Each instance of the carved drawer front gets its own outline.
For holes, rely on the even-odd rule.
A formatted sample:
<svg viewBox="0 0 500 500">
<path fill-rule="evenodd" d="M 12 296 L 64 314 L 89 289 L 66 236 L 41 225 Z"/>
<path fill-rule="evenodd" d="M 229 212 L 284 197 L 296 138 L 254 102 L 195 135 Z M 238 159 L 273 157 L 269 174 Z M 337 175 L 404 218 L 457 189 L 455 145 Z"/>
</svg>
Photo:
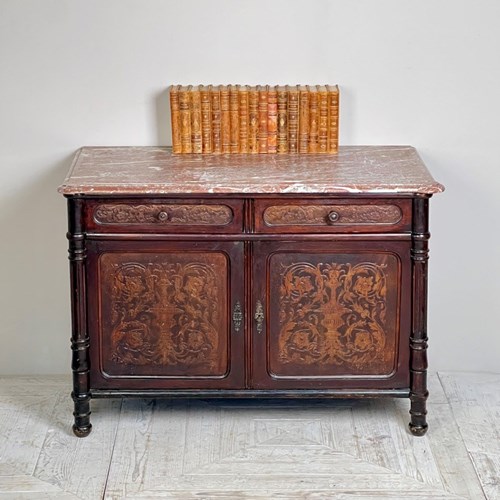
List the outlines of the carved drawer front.
<svg viewBox="0 0 500 500">
<path fill-rule="evenodd" d="M 240 201 L 228 200 L 223 202 L 203 201 L 162 202 L 155 200 L 151 201 L 135 202 L 125 201 L 104 201 L 91 203 L 91 216 L 88 221 L 91 229 L 106 232 L 126 229 L 130 231 L 163 232 L 202 232 L 214 230 L 224 232 L 240 230 L 242 226 L 242 205 Z"/>
<path fill-rule="evenodd" d="M 284 200 L 276 203 L 268 200 L 257 200 L 257 211 L 256 230 L 264 232 L 275 231 L 282 232 L 367 232 L 400 231 L 410 230 L 411 210 L 410 200 L 372 200 L 368 199 L 359 201 L 343 200 L 305 200 L 301 202 Z"/>
</svg>

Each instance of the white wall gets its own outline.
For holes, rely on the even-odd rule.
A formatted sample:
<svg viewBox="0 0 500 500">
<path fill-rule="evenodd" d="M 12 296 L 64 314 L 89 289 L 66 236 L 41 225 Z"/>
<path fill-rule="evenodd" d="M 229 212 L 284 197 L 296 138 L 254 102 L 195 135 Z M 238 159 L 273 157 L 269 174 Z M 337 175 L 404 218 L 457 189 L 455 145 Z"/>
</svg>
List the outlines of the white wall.
<svg viewBox="0 0 500 500">
<path fill-rule="evenodd" d="M 465 1 L 461 0 L 278 0 L 231 1 L 159 0 L 0 0 L 0 277 L 0 374 L 62 373 L 69 371 L 69 295 L 65 232 L 65 201 L 55 191 L 67 171 L 73 152 L 82 145 L 149 145 L 170 144 L 166 87 L 173 83 L 339 83 L 342 89 L 341 144 L 411 144 L 417 147 L 437 180 L 445 184 L 448 190 L 431 201 L 430 329 L 432 369 L 498 370 L 500 339 L 498 315 L 500 308 L 500 238 L 498 232 L 500 166 L 497 153 L 500 133 L 500 29 L 500 3 L 496 0 Z"/>
</svg>

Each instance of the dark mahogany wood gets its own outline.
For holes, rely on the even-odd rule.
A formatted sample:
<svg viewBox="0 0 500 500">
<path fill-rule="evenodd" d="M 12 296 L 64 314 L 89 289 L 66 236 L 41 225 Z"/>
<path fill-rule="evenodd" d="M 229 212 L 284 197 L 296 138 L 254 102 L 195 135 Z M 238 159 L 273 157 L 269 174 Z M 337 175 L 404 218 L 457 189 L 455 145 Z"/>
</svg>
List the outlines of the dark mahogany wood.
<svg viewBox="0 0 500 500">
<path fill-rule="evenodd" d="M 444 188 L 432 178 L 412 147 L 387 147 L 342 147 L 338 155 L 289 155 L 173 156 L 168 148 L 82 148 L 60 190 L 68 199 L 72 326 L 74 433 L 81 437 L 90 434 L 90 397 L 228 397 L 269 398 L 410 397 L 411 433 L 423 436 L 426 426 L 428 204 L 430 196 Z"/>
</svg>

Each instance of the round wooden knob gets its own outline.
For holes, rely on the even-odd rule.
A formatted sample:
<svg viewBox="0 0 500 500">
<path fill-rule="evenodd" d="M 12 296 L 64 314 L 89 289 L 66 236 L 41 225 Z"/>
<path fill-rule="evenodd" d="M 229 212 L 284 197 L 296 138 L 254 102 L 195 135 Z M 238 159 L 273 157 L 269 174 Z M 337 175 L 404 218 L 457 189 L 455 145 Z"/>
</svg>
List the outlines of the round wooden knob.
<svg viewBox="0 0 500 500">
<path fill-rule="evenodd" d="M 327 217 L 329 222 L 332 223 L 333 223 L 339 220 L 340 216 L 340 214 L 339 213 L 335 211 L 331 211 L 328 215 Z"/>
<path fill-rule="evenodd" d="M 160 222 L 164 222 L 168 220 L 169 216 L 167 212 L 163 211 L 160 211 L 162 212 L 159 212 L 157 217 Z"/>
</svg>

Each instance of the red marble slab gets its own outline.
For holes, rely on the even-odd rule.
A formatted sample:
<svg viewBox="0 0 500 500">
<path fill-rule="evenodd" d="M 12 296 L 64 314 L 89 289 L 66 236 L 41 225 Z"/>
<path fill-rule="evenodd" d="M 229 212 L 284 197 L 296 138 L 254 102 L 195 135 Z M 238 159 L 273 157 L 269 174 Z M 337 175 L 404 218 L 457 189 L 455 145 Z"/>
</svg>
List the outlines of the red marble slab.
<svg viewBox="0 0 500 500">
<path fill-rule="evenodd" d="M 252 155 L 248 154 L 214 155 L 173 155 L 169 147 L 84 147 L 78 151 L 69 173 L 58 191 L 65 195 L 88 194 L 104 195 L 155 194 L 281 194 L 285 193 L 308 194 L 368 193 L 379 194 L 409 194 L 413 193 L 430 194 L 442 192 L 445 188 L 434 180 L 414 148 L 409 146 L 342 146 L 337 155 L 308 154 L 304 155 Z"/>
</svg>

